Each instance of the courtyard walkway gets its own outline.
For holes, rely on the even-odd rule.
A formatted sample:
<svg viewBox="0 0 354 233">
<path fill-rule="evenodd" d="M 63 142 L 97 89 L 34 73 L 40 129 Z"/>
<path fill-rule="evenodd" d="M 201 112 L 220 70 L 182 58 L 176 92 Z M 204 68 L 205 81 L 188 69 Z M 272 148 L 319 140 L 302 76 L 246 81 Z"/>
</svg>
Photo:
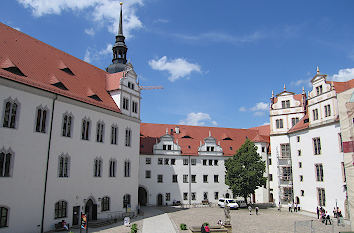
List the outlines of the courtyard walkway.
<svg viewBox="0 0 354 233">
<path fill-rule="evenodd" d="M 148 208 L 143 209 L 149 213 L 145 214 L 152 216 L 143 220 L 143 224 L 142 233 L 176 233 L 176 231 L 171 220 L 170 219 L 167 213 L 165 213 L 155 208 L 151 207 L 149 208 Z"/>
</svg>

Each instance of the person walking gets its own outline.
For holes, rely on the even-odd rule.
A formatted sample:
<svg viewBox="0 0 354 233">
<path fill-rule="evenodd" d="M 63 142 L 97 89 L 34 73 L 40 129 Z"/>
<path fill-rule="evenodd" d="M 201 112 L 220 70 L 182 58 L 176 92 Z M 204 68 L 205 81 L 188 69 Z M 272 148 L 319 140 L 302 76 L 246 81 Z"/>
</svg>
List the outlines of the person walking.
<svg viewBox="0 0 354 233">
<path fill-rule="evenodd" d="M 331 226 L 332 225 L 332 221 L 331 221 L 329 213 L 326 211 L 325 216 L 325 225 L 327 225 L 327 220 Z"/>
<path fill-rule="evenodd" d="M 292 212 L 292 204 L 289 202 L 288 204 L 289 212 Z"/>
<path fill-rule="evenodd" d="M 249 214 L 250 216 L 252 213 L 252 209 L 251 205 L 248 206 Z"/>
<path fill-rule="evenodd" d="M 317 206 L 316 210 L 318 220 L 320 215 L 318 214 L 320 214 L 320 210 L 318 206 Z"/>
<path fill-rule="evenodd" d="M 278 207 L 278 211 L 281 212 L 281 204 L 279 200 Z"/>
<path fill-rule="evenodd" d="M 295 203 L 294 208 L 294 212 L 297 212 L 297 203 Z"/>
<path fill-rule="evenodd" d="M 259 212 L 259 207 L 257 206 L 255 207 L 256 213 L 257 216 Z"/>
</svg>

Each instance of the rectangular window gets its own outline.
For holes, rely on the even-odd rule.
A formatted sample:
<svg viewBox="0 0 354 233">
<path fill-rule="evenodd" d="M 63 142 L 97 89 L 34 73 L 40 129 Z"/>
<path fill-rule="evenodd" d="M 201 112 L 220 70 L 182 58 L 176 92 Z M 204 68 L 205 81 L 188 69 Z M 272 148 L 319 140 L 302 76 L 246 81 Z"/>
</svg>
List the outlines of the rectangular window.
<svg viewBox="0 0 354 233">
<path fill-rule="evenodd" d="M 343 143 L 341 133 L 338 133 L 338 137 L 339 141 L 340 152 L 343 152 Z"/>
<path fill-rule="evenodd" d="M 38 132 L 45 133 L 46 131 L 46 122 L 47 110 L 39 108 L 37 110 L 36 130 L 36 132 Z"/>
<path fill-rule="evenodd" d="M 203 195 L 203 200 L 208 200 L 208 192 L 204 192 Z"/>
<path fill-rule="evenodd" d="M 304 196 L 304 190 L 301 190 L 301 196 Z"/>
<path fill-rule="evenodd" d="M 165 198 L 166 201 L 170 201 L 170 193 L 166 193 Z"/>
<path fill-rule="evenodd" d="M 163 165 L 163 158 L 158 158 L 158 165 Z"/>
<path fill-rule="evenodd" d="M 303 175 L 300 175 L 300 182 L 303 182 Z"/>
<path fill-rule="evenodd" d="M 164 163 L 165 165 L 169 165 L 169 159 L 167 158 L 165 158 Z"/>
<path fill-rule="evenodd" d="M 137 113 L 138 111 L 138 103 L 134 101 L 132 103 L 132 112 Z"/>
<path fill-rule="evenodd" d="M 183 159 L 183 165 L 188 165 L 188 159 Z"/>
<path fill-rule="evenodd" d="M 262 147 L 262 152 L 265 152 L 265 147 Z"/>
<path fill-rule="evenodd" d="M 269 174 L 269 181 L 273 181 L 273 177 L 272 174 Z"/>
<path fill-rule="evenodd" d="M 151 171 L 150 170 L 146 170 L 145 173 L 145 178 L 151 178 Z"/>
<path fill-rule="evenodd" d="M 298 166 L 300 167 L 298 168 L 302 168 L 302 162 L 299 162 Z"/>
<path fill-rule="evenodd" d="M 299 122 L 299 118 L 297 116 L 296 118 L 292 118 L 292 126 L 294 126 Z"/>
<path fill-rule="evenodd" d="M 191 175 L 191 183 L 196 183 L 196 175 Z"/>
<path fill-rule="evenodd" d="M 146 158 L 146 164 L 149 165 L 151 164 L 151 158 Z"/>
<path fill-rule="evenodd" d="M 343 182 L 346 182 L 346 174 L 344 162 L 341 162 L 342 176 Z"/>
<path fill-rule="evenodd" d="M 124 166 L 124 177 L 130 177 L 130 161 L 125 161 Z"/>
<path fill-rule="evenodd" d="M 8 209 L 4 207 L 0 207 L 0 228 L 5 227 L 9 226 L 8 225 L 7 223 L 8 221 Z"/>
<path fill-rule="evenodd" d="M 270 158 L 268 158 L 268 165 L 272 165 L 272 159 Z"/>
<path fill-rule="evenodd" d="M 188 183 L 188 175 L 183 175 L 183 183 Z"/>
<path fill-rule="evenodd" d="M 194 192 L 191 193 L 191 198 L 192 200 L 196 200 L 196 193 Z"/>
<path fill-rule="evenodd" d="M 163 145 L 163 150 L 167 150 L 167 145 Z"/>
<path fill-rule="evenodd" d="M 298 150 L 298 156 L 301 156 L 301 150 Z"/>
<path fill-rule="evenodd" d="M 318 136 L 317 138 L 313 138 L 313 144 L 314 150 L 314 154 L 317 155 L 321 154 L 321 144 L 320 139 Z"/>
<path fill-rule="evenodd" d="M 209 166 L 212 166 L 213 164 L 213 160 L 209 160 Z"/>
<path fill-rule="evenodd" d="M 325 113 L 325 117 L 331 116 L 331 109 L 329 104 L 324 106 Z"/>
<path fill-rule="evenodd" d="M 217 200 L 218 200 L 219 196 L 219 192 L 214 192 L 214 199 Z"/>
<path fill-rule="evenodd" d="M 214 160 L 214 166 L 218 166 L 218 160 Z"/>
<path fill-rule="evenodd" d="M 323 188 L 317 188 L 318 198 L 318 205 L 321 206 L 325 206 L 326 202 L 325 195 L 325 189 Z"/>
<path fill-rule="evenodd" d="M 12 154 L 10 152 L 4 153 L 6 152 L 0 152 L 0 177 L 10 177 L 10 171 L 12 158 Z"/>
<path fill-rule="evenodd" d="M 161 174 L 157 175 L 157 183 L 163 183 L 163 176 L 164 175 Z"/>
<path fill-rule="evenodd" d="M 3 122 L 3 127 L 10 128 L 15 128 L 16 120 L 16 116 L 18 105 L 17 103 L 11 101 L 7 101 L 5 104 L 5 110 Z"/>
<path fill-rule="evenodd" d="M 111 129 L 111 144 L 116 145 L 117 145 L 117 139 L 118 127 L 116 126 L 112 126 Z"/>
<path fill-rule="evenodd" d="M 283 128 L 283 119 L 277 119 L 276 122 L 276 128 L 278 129 Z"/>
<path fill-rule="evenodd" d="M 172 145 L 168 145 L 168 150 L 172 150 Z"/>
<path fill-rule="evenodd" d="M 207 160 L 203 160 L 203 165 L 206 166 L 207 164 Z"/>
<path fill-rule="evenodd" d="M 131 133 L 132 135 L 131 129 L 126 129 L 125 132 L 125 146 L 126 146 L 130 147 L 131 145 Z"/>
<path fill-rule="evenodd" d="M 97 124 L 96 137 L 96 141 L 99 142 L 103 142 L 104 126 L 105 125 L 101 122 L 98 122 Z"/>
<path fill-rule="evenodd" d="M 214 175 L 214 183 L 219 183 L 219 178 L 218 180 L 219 176 L 218 175 Z"/>
<path fill-rule="evenodd" d="M 195 166 L 196 164 L 196 159 L 191 159 L 191 165 Z"/>
<path fill-rule="evenodd" d="M 63 117 L 63 121 L 62 136 L 67 137 L 71 137 L 71 130 L 72 120 L 72 116 L 67 114 L 66 113 Z"/>
<path fill-rule="evenodd" d="M 60 156 L 59 159 L 59 177 L 69 177 L 69 157 L 67 156 Z M 1 160 L 1 157 L 0 159 Z M 1 161 L 0 162 L 1 164 Z"/>
<path fill-rule="evenodd" d="M 297 136 L 297 142 L 300 142 L 300 136 Z"/>
<path fill-rule="evenodd" d="M 171 165 L 175 165 L 175 159 L 171 159 Z"/>
<path fill-rule="evenodd" d="M 185 192 L 183 194 L 183 200 L 188 200 L 188 194 L 189 193 Z"/>
<path fill-rule="evenodd" d="M 178 183 L 177 176 L 178 175 L 172 175 L 172 183 Z"/>
<path fill-rule="evenodd" d="M 282 167 L 282 179 L 285 181 L 289 181 L 291 180 L 292 170 L 291 172 L 291 167 Z"/>
<path fill-rule="evenodd" d="M 314 109 L 313 112 L 313 120 L 315 120 L 313 121 L 318 120 L 318 109 Z"/>
<path fill-rule="evenodd" d="M 204 183 L 208 183 L 208 175 L 203 175 L 203 181 Z"/>
<path fill-rule="evenodd" d="M 94 162 L 94 177 L 101 177 L 102 164 L 102 160 L 98 159 L 95 159 Z"/>
<path fill-rule="evenodd" d="M 127 98 L 123 97 L 123 109 L 128 110 L 129 110 L 129 100 Z"/>
<path fill-rule="evenodd" d="M 281 157 L 284 158 L 288 158 L 292 157 L 290 155 L 290 144 L 281 144 Z"/>
<path fill-rule="evenodd" d="M 323 165 L 321 164 L 315 164 L 316 174 L 316 181 L 318 181 L 322 182 L 323 180 L 324 174 L 323 169 Z"/>
<path fill-rule="evenodd" d="M 317 95 L 323 94 L 322 93 L 322 85 L 321 85 L 317 87 L 316 88 Z"/>
<path fill-rule="evenodd" d="M 282 101 L 282 106 L 283 110 L 285 108 L 290 108 L 290 100 L 285 100 L 287 101 Z"/>
</svg>

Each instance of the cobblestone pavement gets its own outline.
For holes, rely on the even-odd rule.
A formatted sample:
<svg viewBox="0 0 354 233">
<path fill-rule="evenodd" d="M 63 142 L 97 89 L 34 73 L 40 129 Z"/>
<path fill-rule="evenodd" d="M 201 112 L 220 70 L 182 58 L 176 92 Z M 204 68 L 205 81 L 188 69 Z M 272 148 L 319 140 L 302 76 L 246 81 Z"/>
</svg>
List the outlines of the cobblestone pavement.
<svg viewBox="0 0 354 233">
<path fill-rule="evenodd" d="M 254 209 L 251 216 L 248 211 L 247 209 L 230 210 L 233 232 L 242 233 L 251 233 L 255 232 L 260 233 L 283 233 L 294 232 L 294 221 L 302 221 L 297 223 L 297 233 L 311 232 L 310 220 L 313 220 L 312 224 L 314 229 L 313 233 L 322 232 L 331 232 L 348 231 L 351 229 L 347 224 L 345 227 L 337 226 L 335 220 L 334 225 L 325 225 L 321 223 L 315 218 L 303 215 L 300 213 L 290 213 L 283 209 L 280 213 L 275 209 L 261 209 L 259 215 L 255 215 Z M 184 222 L 188 226 L 201 226 L 205 221 L 212 225 L 215 225 L 219 219 L 224 220 L 224 213 L 223 209 L 218 207 L 200 208 L 193 208 L 174 212 L 167 207 L 161 208 L 159 209 L 169 212 L 170 219 L 174 221 L 177 226 Z M 180 231 L 180 233 L 184 233 L 187 231 Z"/>
</svg>

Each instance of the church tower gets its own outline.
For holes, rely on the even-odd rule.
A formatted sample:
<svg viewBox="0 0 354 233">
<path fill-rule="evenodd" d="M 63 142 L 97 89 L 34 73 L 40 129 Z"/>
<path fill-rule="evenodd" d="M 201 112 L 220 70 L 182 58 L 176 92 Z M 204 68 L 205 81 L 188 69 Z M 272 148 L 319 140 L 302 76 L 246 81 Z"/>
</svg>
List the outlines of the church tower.
<svg viewBox="0 0 354 233">
<path fill-rule="evenodd" d="M 125 69 L 127 61 L 126 54 L 127 56 L 127 51 L 128 49 L 125 43 L 125 38 L 123 34 L 123 26 L 122 5 L 123 3 L 121 1 L 120 5 L 121 5 L 120 13 L 119 26 L 118 33 L 116 36 L 116 40 L 114 45 L 112 49 L 113 51 L 113 55 L 112 64 L 107 67 L 106 70 L 109 73 L 115 73 L 123 71 Z"/>
</svg>

